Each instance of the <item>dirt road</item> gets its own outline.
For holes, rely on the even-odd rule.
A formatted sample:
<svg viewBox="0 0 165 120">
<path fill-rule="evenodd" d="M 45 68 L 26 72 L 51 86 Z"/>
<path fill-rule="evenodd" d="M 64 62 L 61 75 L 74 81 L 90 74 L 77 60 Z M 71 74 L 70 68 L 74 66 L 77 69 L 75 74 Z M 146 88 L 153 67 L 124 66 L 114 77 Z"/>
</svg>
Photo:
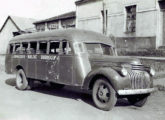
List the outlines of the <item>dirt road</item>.
<svg viewBox="0 0 165 120">
<path fill-rule="evenodd" d="M 0 120 L 104 120 L 143 120 L 165 120 L 165 92 L 156 92 L 150 96 L 148 102 L 144 107 L 140 108 L 130 105 L 126 100 L 122 99 L 118 100 L 116 105 L 112 111 L 104 112 L 106 111 L 99 110 L 93 106 L 92 98 L 88 95 L 74 91 L 70 88 L 66 87 L 66 88 L 60 90 L 56 90 L 51 88 L 47 85 L 48 86 L 37 85 L 40 86 L 33 90 L 24 91 L 20 91 L 15 88 L 15 76 L 7 75 L 2 71 L 0 74 Z"/>
</svg>

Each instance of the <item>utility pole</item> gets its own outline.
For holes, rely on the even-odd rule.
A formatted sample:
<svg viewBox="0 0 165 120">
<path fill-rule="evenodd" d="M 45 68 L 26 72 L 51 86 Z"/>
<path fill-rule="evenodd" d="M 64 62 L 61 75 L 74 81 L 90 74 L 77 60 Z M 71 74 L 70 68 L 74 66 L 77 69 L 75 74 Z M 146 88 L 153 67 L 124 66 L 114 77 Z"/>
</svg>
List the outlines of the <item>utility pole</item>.
<svg viewBox="0 0 165 120">
<path fill-rule="evenodd" d="M 103 34 L 106 35 L 107 33 L 107 10 L 105 8 L 106 4 L 105 0 L 103 0 L 102 3 L 103 8 L 102 12 L 103 22 Z"/>
</svg>

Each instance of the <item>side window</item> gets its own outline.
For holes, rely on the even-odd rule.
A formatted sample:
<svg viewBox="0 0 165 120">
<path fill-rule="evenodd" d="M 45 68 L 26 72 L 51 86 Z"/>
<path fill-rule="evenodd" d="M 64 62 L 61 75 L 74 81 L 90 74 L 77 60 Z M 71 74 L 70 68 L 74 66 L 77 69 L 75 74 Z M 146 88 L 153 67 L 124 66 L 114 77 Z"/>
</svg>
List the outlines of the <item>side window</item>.
<svg viewBox="0 0 165 120">
<path fill-rule="evenodd" d="M 102 44 L 101 45 L 103 52 L 103 54 L 108 55 L 114 55 L 114 53 L 113 48 L 108 45 Z"/>
<path fill-rule="evenodd" d="M 18 54 L 19 54 L 20 50 L 21 52 L 21 47 L 20 43 L 16 43 L 15 46 L 15 53 Z"/>
<path fill-rule="evenodd" d="M 38 49 L 37 54 L 46 54 L 47 48 L 47 42 L 40 42 L 39 45 L 39 51 Z"/>
<path fill-rule="evenodd" d="M 22 43 L 22 49 L 21 50 L 22 54 L 26 54 L 27 52 L 28 47 L 28 43 Z"/>
<path fill-rule="evenodd" d="M 27 53 L 30 54 L 36 54 L 37 46 L 37 42 L 30 42 L 28 46 Z"/>
<path fill-rule="evenodd" d="M 50 44 L 49 54 L 59 54 L 60 50 L 60 42 L 58 41 L 51 41 Z"/>
<path fill-rule="evenodd" d="M 70 45 L 71 44 L 67 41 L 62 41 L 62 50 L 63 54 L 71 54 L 72 52 Z"/>
</svg>

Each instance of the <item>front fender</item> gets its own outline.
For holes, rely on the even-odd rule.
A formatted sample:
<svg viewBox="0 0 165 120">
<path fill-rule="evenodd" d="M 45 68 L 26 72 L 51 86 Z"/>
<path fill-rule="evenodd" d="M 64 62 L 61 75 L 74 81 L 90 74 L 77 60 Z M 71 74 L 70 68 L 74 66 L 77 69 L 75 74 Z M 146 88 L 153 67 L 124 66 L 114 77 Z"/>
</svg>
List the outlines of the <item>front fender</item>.
<svg viewBox="0 0 165 120">
<path fill-rule="evenodd" d="M 99 68 L 94 70 L 90 72 L 89 73 L 85 79 L 84 81 L 83 88 L 84 89 L 85 89 L 89 90 L 90 88 L 90 84 L 94 83 L 94 81 L 98 78 L 96 77 L 103 76 L 106 78 L 107 78 L 107 79 L 115 90 L 116 91 L 120 89 L 127 88 L 128 88 L 130 84 L 128 76 L 124 77 L 119 74 L 118 72 L 113 69 L 109 67 L 101 67 L 103 68 Z"/>
</svg>

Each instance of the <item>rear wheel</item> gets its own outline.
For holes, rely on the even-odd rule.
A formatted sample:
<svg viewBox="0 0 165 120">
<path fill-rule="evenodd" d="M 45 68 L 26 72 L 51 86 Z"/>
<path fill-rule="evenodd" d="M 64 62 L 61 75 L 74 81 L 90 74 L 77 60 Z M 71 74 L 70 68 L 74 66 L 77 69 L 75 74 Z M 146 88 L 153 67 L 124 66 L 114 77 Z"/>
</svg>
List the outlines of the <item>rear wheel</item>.
<svg viewBox="0 0 165 120">
<path fill-rule="evenodd" d="M 117 99 L 116 97 L 116 93 L 115 91 L 107 80 L 108 79 L 103 78 L 99 78 L 99 80 L 98 78 L 94 84 L 92 94 L 93 100 L 97 108 L 98 107 L 100 109 L 107 111 L 112 109 L 116 103 Z"/>
<path fill-rule="evenodd" d="M 26 76 L 23 70 L 21 69 L 19 69 L 16 74 L 16 88 L 20 90 L 32 89 L 31 88 L 31 87 L 27 78 L 26 77 Z"/>
<path fill-rule="evenodd" d="M 149 95 L 150 94 L 146 94 L 142 95 L 134 95 L 127 97 L 128 101 L 132 104 L 138 107 L 140 107 L 144 106 L 147 101 L 147 99 Z"/>
</svg>

